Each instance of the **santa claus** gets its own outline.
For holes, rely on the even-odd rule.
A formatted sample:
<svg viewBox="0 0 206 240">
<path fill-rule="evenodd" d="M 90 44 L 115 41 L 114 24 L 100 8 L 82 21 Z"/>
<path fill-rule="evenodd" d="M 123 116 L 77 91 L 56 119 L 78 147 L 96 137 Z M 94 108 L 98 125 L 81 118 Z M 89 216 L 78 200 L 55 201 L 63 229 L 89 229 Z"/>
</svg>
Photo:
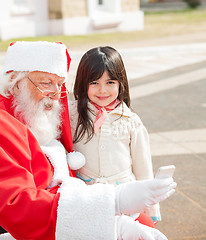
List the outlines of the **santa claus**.
<svg viewBox="0 0 206 240">
<path fill-rule="evenodd" d="M 145 227 L 122 214 L 130 214 L 142 211 L 145 207 L 149 207 L 166 198 L 172 194 L 176 185 L 172 179 L 150 180 L 123 184 L 115 189 L 110 185 L 97 184 L 89 186 L 77 178 L 72 177 L 74 173 L 70 170 L 69 163 L 75 169 L 80 168 L 84 163 L 84 157 L 79 153 L 74 153 L 71 135 L 67 102 L 67 91 L 64 85 L 67 79 L 69 67 L 71 60 L 66 47 L 62 43 L 40 42 L 16 42 L 9 47 L 7 52 L 4 73 L 1 79 L 0 90 L 0 184 L 0 226 L 10 234 L 0 234 L 0 239 L 18 239 L 49 240 L 56 239 L 60 240 L 73 239 L 95 240 L 100 239 L 110 240 L 117 239 L 160 239 L 167 238 L 157 230 Z"/>
</svg>

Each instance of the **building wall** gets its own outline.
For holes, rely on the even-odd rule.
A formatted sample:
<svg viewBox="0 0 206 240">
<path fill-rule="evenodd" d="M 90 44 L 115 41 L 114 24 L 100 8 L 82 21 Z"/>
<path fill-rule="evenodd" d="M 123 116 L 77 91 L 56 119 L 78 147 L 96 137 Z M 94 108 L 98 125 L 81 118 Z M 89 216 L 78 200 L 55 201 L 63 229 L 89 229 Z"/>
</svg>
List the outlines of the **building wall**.
<svg viewBox="0 0 206 240">
<path fill-rule="evenodd" d="M 63 17 L 62 10 L 62 0 L 48 0 L 48 4 L 49 18 L 52 19 L 61 19 Z"/>
<path fill-rule="evenodd" d="M 48 0 L 49 11 L 49 15 L 50 19 L 58 19 L 67 18 L 87 16 L 87 0 Z"/>
<path fill-rule="evenodd" d="M 76 17 L 83 17 L 87 16 L 87 0 L 62 0 L 62 6 L 63 18 L 66 18 L 71 17 L 69 18 Z"/>
<path fill-rule="evenodd" d="M 47 0 L 20 0 L 22 1 L 14 0 L 0 0 L 0 40 L 5 40 L 13 38 L 24 37 L 32 37 L 37 36 L 48 35 L 48 9 Z"/>
<path fill-rule="evenodd" d="M 139 11 L 140 9 L 140 0 L 122 0 L 122 12 L 128 12 Z"/>
<path fill-rule="evenodd" d="M 51 35 L 80 35 L 100 32 L 123 31 L 131 31 L 143 29 L 144 23 L 144 14 L 139 8 L 140 0 L 103 0 L 103 4 L 100 4 L 98 0 L 5 0 L 0 0 L 0 40 L 4 40 L 21 37 L 29 37 Z"/>
</svg>

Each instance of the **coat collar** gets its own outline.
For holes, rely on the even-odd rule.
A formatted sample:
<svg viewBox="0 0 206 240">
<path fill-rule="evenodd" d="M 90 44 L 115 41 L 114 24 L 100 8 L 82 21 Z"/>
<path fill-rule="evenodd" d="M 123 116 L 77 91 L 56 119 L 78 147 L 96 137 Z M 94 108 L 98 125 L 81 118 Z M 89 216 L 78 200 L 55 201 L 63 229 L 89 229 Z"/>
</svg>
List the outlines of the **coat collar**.
<svg viewBox="0 0 206 240">
<path fill-rule="evenodd" d="M 120 104 L 117 107 L 109 113 L 107 114 L 112 115 L 117 115 L 125 117 L 130 117 L 132 116 L 132 112 L 131 111 L 124 102 Z M 88 103 L 88 107 L 92 112 L 95 116 L 94 106 L 89 102 Z"/>
</svg>

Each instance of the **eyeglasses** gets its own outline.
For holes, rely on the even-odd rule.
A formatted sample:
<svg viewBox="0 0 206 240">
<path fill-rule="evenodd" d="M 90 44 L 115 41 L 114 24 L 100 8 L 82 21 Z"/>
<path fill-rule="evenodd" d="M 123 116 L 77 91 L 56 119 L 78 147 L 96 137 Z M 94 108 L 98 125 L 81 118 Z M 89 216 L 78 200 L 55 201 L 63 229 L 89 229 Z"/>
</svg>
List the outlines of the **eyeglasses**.
<svg viewBox="0 0 206 240">
<path fill-rule="evenodd" d="M 60 98 L 65 98 L 69 92 L 65 86 L 66 85 L 63 85 L 59 87 L 58 86 L 59 91 L 45 90 L 40 89 L 31 79 L 28 75 L 27 77 L 30 81 L 41 93 L 43 97 L 53 97 L 57 95 L 57 94 L 61 94 Z M 61 87 L 64 87 L 65 89 L 65 91 L 63 91 L 62 92 Z"/>
</svg>

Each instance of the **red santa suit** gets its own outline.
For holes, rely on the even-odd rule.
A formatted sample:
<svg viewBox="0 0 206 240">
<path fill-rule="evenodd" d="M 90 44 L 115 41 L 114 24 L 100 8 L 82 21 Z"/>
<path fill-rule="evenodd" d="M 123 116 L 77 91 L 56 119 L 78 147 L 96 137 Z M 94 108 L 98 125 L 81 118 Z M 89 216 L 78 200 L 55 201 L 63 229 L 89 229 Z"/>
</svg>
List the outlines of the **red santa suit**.
<svg viewBox="0 0 206 240">
<path fill-rule="evenodd" d="M 0 225 L 16 239 L 49 240 L 57 239 L 57 240 L 80 239 L 88 240 L 97 239 L 113 240 L 114 236 L 115 208 L 114 204 L 115 200 L 113 187 L 109 185 L 103 185 L 99 184 L 91 186 L 86 186 L 81 180 L 69 176 L 69 171 L 66 166 L 61 177 L 62 183 L 58 186 L 49 187 L 52 181 L 55 171 L 61 161 L 58 162 L 58 151 L 55 158 L 50 162 L 45 155 L 36 139 L 29 129 L 16 118 L 15 119 L 12 104 L 12 98 L 6 98 L 0 95 L 0 194 Z M 69 121 L 69 116 L 65 115 L 61 118 L 64 120 L 62 129 L 63 135 L 61 140 L 64 146 L 68 151 L 72 151 L 72 144 Z M 67 104 L 63 107 L 67 115 Z M 66 161 L 62 161 L 63 165 L 67 165 Z"/>
<path fill-rule="evenodd" d="M 37 141 L 29 129 L 14 117 L 11 105 L 12 99 L 8 99 L 0 95 L 0 156 L 1 160 L 0 175 L 0 225 L 17 239 L 30 239 L 47 240 L 57 239 L 108 239 L 114 239 L 114 200 L 113 191 L 109 185 L 87 186 L 80 180 L 69 177 L 63 181 L 60 187 L 56 186 L 48 189 L 52 179 L 54 171 L 53 167 L 43 152 Z"/>
</svg>

